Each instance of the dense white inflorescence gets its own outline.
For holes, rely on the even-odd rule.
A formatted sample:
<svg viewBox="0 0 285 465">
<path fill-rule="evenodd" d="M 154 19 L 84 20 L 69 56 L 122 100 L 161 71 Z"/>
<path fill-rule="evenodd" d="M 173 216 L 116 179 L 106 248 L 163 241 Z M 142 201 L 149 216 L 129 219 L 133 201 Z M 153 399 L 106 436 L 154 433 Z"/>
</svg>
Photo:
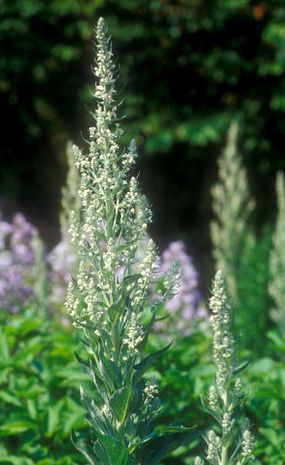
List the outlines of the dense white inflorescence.
<svg viewBox="0 0 285 465">
<path fill-rule="evenodd" d="M 213 359 L 217 368 L 216 381 L 218 390 L 223 389 L 227 380 L 227 377 L 231 375 L 233 369 L 234 345 L 234 341 L 231 332 L 231 309 L 226 292 L 225 281 L 221 272 L 217 272 L 213 285 L 212 296 L 210 299 L 210 307 L 212 311 L 211 322 L 212 322 L 213 340 Z"/>
<path fill-rule="evenodd" d="M 150 283 L 154 280 L 158 262 L 156 248 L 152 240 L 148 238 L 147 226 L 151 220 L 151 214 L 146 201 L 139 191 L 137 179 L 133 177 L 129 178 L 129 173 L 133 166 L 137 156 L 136 144 L 133 140 L 128 149 L 124 150 L 121 146 L 120 141 L 122 134 L 118 121 L 115 99 L 115 70 L 112 58 L 112 53 L 106 33 L 103 21 L 99 21 L 96 32 L 97 44 L 97 60 L 94 72 L 97 79 L 94 95 L 98 104 L 94 112 L 95 125 L 89 128 L 89 150 L 87 155 L 76 147 L 73 148 L 75 161 L 80 177 L 79 197 L 82 208 L 80 218 L 75 210 L 71 215 L 70 235 L 72 243 L 80 257 L 79 269 L 76 281 L 71 281 L 68 287 L 67 298 L 67 306 L 75 325 L 94 323 L 99 334 L 103 326 L 106 330 L 109 323 L 104 308 L 115 304 L 125 286 L 125 280 L 136 271 L 138 276 L 136 280 L 129 279 L 127 290 L 137 313 L 142 309 L 149 292 Z M 146 253 L 140 264 L 136 264 L 136 254 L 142 241 L 147 241 Z M 130 320 L 128 333 L 134 332 L 134 316 Z"/>
<path fill-rule="evenodd" d="M 210 387 L 208 395 L 208 408 L 218 424 L 218 429 L 209 431 L 205 438 L 207 446 L 206 455 L 205 459 L 209 465 L 246 465 L 254 461 L 253 450 L 254 440 L 249 428 L 248 421 L 242 418 L 241 405 L 243 401 L 242 387 L 240 378 L 236 378 L 236 373 L 242 367 L 237 367 L 235 357 L 235 345 L 232 333 L 232 309 L 228 298 L 225 280 L 221 271 L 218 271 L 213 282 L 212 295 L 210 302 L 210 308 L 212 312 L 211 318 L 213 338 L 213 360 L 216 366 L 216 371 L 215 384 Z M 198 457 L 194 461 L 194 465 L 201 465 L 204 463 L 202 459 Z"/>
</svg>

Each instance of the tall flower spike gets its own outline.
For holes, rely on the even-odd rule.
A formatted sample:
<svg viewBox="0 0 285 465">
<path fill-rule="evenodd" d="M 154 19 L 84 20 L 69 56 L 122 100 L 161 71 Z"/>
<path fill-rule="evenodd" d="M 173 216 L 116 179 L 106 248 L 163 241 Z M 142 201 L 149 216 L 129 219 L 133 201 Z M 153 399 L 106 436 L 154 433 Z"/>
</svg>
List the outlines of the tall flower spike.
<svg viewBox="0 0 285 465">
<path fill-rule="evenodd" d="M 281 171 L 277 173 L 276 183 L 277 205 L 278 209 L 275 230 L 273 236 L 273 245 L 270 258 L 270 271 L 271 277 L 269 285 L 269 291 L 274 303 L 274 307 L 271 313 L 272 317 L 278 325 L 283 336 L 285 336 L 285 286 L 284 282 L 285 264 L 285 188 L 284 175 Z"/>
<path fill-rule="evenodd" d="M 228 133 L 227 144 L 223 153 L 218 161 L 219 179 L 212 189 L 212 205 L 215 217 L 210 226 L 212 242 L 214 247 L 213 253 L 217 268 L 222 270 L 226 278 L 231 297 L 234 302 L 237 298 L 237 290 L 236 271 L 238 268 L 240 256 L 244 243 L 244 235 L 247 227 L 248 221 L 254 207 L 254 203 L 249 194 L 246 170 L 242 165 L 242 160 L 237 148 L 238 128 L 238 124 L 234 121 L 230 126 Z"/>
<path fill-rule="evenodd" d="M 241 380 L 236 376 L 245 368 L 246 364 L 237 367 L 235 356 L 235 346 L 231 328 L 232 322 L 232 310 L 228 299 L 225 281 L 222 273 L 218 270 L 213 283 L 212 296 L 210 300 L 211 317 L 213 338 L 213 360 L 216 366 L 216 372 L 215 383 L 210 388 L 206 407 L 218 423 L 218 427 L 209 431 L 205 438 L 207 446 L 205 461 L 209 465 L 246 465 L 255 460 L 252 453 L 254 441 L 248 425 L 248 421 L 242 415 L 241 406 L 244 398 L 242 392 Z M 204 463 L 198 456 L 194 461 L 194 465 L 199 465 Z"/>
<path fill-rule="evenodd" d="M 159 406 L 156 389 L 152 389 L 152 396 L 143 378 L 145 371 L 166 349 L 144 358 L 143 349 L 150 329 L 155 319 L 155 309 L 159 302 L 153 304 L 150 312 L 149 296 L 157 273 L 157 259 L 156 248 L 152 240 L 148 238 L 147 228 L 151 215 L 146 201 L 139 191 L 137 178 L 128 176 L 138 154 L 134 140 L 126 150 L 121 143 L 122 133 L 117 115 L 114 67 L 109 37 L 103 19 L 99 19 L 96 30 L 97 55 L 94 71 L 96 82 L 94 94 L 97 104 L 94 113 L 94 124 L 89 130 L 89 150 L 86 154 L 74 146 L 73 151 L 80 178 L 79 198 L 80 214 L 72 211 L 70 229 L 71 241 L 80 260 L 78 272 L 68 287 L 66 304 L 75 327 L 83 331 L 88 360 L 78 359 L 85 368 L 94 386 L 96 401 L 87 397 L 81 388 L 81 396 L 87 412 L 87 418 L 90 424 L 90 436 L 82 440 L 74 438 L 75 445 L 91 464 L 130 465 L 134 463 L 147 464 L 154 453 L 161 460 L 163 453 L 158 454 L 157 449 L 162 440 L 161 435 L 154 434 L 153 425 Z M 172 427 L 167 438 L 168 452 L 179 446 L 177 436 Z M 138 259 L 141 246 L 146 243 L 144 256 Z M 188 434 L 183 428 L 181 439 Z"/>
<path fill-rule="evenodd" d="M 66 240 L 69 227 L 70 223 L 70 214 L 72 210 L 79 216 L 80 209 L 79 198 L 77 194 L 79 187 L 79 174 L 74 161 L 72 142 L 68 141 L 66 150 L 66 154 L 68 170 L 66 179 L 66 183 L 62 190 L 62 198 L 61 202 L 62 209 L 60 217 L 61 233 L 62 237 Z"/>
</svg>

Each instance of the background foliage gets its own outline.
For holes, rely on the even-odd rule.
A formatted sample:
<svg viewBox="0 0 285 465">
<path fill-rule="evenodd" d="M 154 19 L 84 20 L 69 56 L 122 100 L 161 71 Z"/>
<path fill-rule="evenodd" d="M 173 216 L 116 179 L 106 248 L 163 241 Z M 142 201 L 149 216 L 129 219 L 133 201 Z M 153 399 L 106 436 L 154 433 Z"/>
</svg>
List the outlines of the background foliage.
<svg viewBox="0 0 285 465">
<path fill-rule="evenodd" d="M 54 323 L 48 323 L 32 309 L 21 315 L 6 317 L 0 335 L 1 372 L 0 385 L 0 448 L 1 454 L 0 463 L 4 465 L 76 465 L 85 463 L 72 444 L 70 438 L 72 429 L 84 431 L 86 425 L 79 399 L 78 386 L 83 384 L 88 389 L 87 376 L 79 370 L 73 354 L 74 348 L 77 344 L 72 332 L 63 329 Z M 210 427 L 208 414 L 201 405 L 201 396 L 205 396 L 213 379 L 214 369 L 210 356 L 210 339 L 208 331 L 194 331 L 191 335 L 175 341 L 172 347 L 156 364 L 156 369 L 153 373 L 159 381 L 163 403 L 159 424 L 173 423 L 194 426 L 196 430 L 202 431 Z M 264 465 L 282 465 L 284 461 L 283 450 L 285 435 L 284 397 L 285 387 L 285 342 L 273 331 L 270 339 L 263 340 L 267 347 L 267 357 L 252 361 L 243 378 L 247 393 L 246 412 L 253 424 L 253 428 L 258 440 L 256 451 L 257 456 Z M 196 454 L 203 453 L 203 442 L 197 438 L 175 452 L 172 456 L 163 461 L 163 465 L 189 465 Z M 165 345 L 165 341 L 158 336 L 152 336 L 148 348 L 150 352 Z"/>
<path fill-rule="evenodd" d="M 241 144 L 257 196 L 263 207 L 256 212 L 257 224 L 271 217 L 273 197 L 263 190 L 263 185 L 273 185 L 273 175 L 277 169 L 285 166 L 283 154 L 285 91 L 285 34 L 284 27 L 285 7 L 282 2 L 270 1 L 231 0 L 226 2 L 194 0 L 123 0 L 119 2 L 110 0 L 73 1 L 69 0 L 3 0 L 0 7 L 0 37 L 2 52 L 0 62 L 0 93 L 2 113 L 1 162 L 1 205 L 9 211 L 18 208 L 25 211 L 43 230 L 48 241 L 53 242 L 57 232 L 56 224 L 58 216 L 60 186 L 64 178 L 64 150 L 67 138 L 75 139 L 83 123 L 78 118 L 91 103 L 87 85 L 91 83 L 90 64 L 92 57 L 92 29 L 99 15 L 103 15 L 109 24 L 116 55 L 121 64 L 121 87 L 125 102 L 123 110 L 127 115 L 128 132 L 136 135 L 142 155 L 140 165 L 142 181 L 155 209 L 155 235 L 161 245 L 178 236 L 190 242 L 204 269 L 208 241 L 209 185 L 215 178 L 215 159 L 224 141 L 229 118 L 236 115 L 241 123 Z"/>
<path fill-rule="evenodd" d="M 78 385 L 86 383 L 86 377 L 78 370 L 74 357 L 75 339 L 71 334 L 44 319 L 40 318 L 34 310 L 30 309 L 26 311 L 24 315 L 15 315 L 9 320 L 4 321 L 2 316 L 0 338 L 1 369 L 0 373 L 0 403 L 1 407 L 0 422 L 0 463 L 18 465 L 72 465 L 84 463 L 75 450 L 70 440 L 72 429 L 85 427 L 84 412 L 79 403 Z"/>
</svg>

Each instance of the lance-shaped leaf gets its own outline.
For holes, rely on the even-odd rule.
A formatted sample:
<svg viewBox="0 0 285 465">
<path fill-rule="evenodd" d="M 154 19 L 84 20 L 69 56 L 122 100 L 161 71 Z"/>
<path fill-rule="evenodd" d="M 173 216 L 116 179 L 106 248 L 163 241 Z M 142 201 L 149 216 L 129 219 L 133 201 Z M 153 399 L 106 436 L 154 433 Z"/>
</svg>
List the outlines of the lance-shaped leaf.
<svg viewBox="0 0 285 465">
<path fill-rule="evenodd" d="M 119 441 L 115 438 L 107 435 L 99 435 L 98 438 L 93 447 L 95 453 L 99 459 L 102 465 L 130 465 L 130 457 L 127 448 Z"/>
<path fill-rule="evenodd" d="M 165 434 L 154 437 L 145 443 L 141 445 L 135 453 L 135 455 L 141 465 L 156 465 L 172 452 L 184 444 L 187 444 L 191 438 L 197 436 L 197 433 L 192 433 L 188 431 L 184 431 L 188 428 L 182 428 L 181 430 L 177 429 L 177 432 L 170 434 Z"/>
<path fill-rule="evenodd" d="M 105 357 L 103 353 L 101 353 L 100 356 L 100 360 L 101 360 L 104 372 L 104 375 L 108 377 L 109 380 L 113 385 L 114 386 L 122 384 L 122 376 L 119 368 L 116 363 L 109 358 Z"/>
<path fill-rule="evenodd" d="M 136 373 L 135 371 L 134 379 L 134 383 L 138 383 L 141 378 L 148 369 L 167 351 L 172 343 L 171 341 L 167 346 L 160 350 L 153 353 L 147 357 L 142 360 L 139 364 L 135 365 Z"/>
<path fill-rule="evenodd" d="M 110 399 L 109 403 L 116 417 L 117 421 L 121 424 L 123 423 L 127 413 L 129 405 L 130 399 L 130 387 L 123 387 L 115 391 L 115 392 Z"/>
</svg>

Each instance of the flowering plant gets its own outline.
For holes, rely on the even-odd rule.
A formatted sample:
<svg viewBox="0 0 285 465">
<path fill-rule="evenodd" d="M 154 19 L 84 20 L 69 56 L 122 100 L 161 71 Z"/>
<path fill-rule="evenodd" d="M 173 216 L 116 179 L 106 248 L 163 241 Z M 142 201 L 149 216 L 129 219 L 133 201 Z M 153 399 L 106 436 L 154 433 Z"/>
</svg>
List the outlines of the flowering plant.
<svg viewBox="0 0 285 465">
<path fill-rule="evenodd" d="M 73 436 L 75 444 L 90 464 L 129 465 L 133 464 L 150 465 L 157 463 L 172 450 L 176 448 L 189 433 L 186 428 L 172 426 L 155 432 L 154 421 L 160 409 L 156 383 L 144 379 L 145 372 L 163 353 L 167 347 L 148 356 L 144 356 L 144 348 L 150 330 L 156 319 L 156 308 L 171 295 L 177 272 L 172 269 L 164 279 L 164 284 L 150 308 L 149 301 L 152 283 L 156 280 L 158 261 L 155 244 L 148 236 L 147 229 L 151 216 L 146 200 L 139 191 L 137 179 L 129 176 L 137 155 L 135 142 L 133 140 L 127 150 L 121 144 L 122 133 L 117 112 L 115 81 L 115 71 L 109 37 L 103 19 L 99 19 L 96 30 L 97 53 L 94 73 L 97 78 L 94 95 L 97 105 L 93 114 L 95 123 L 89 130 L 89 152 L 85 154 L 74 146 L 75 164 L 80 176 L 79 200 L 80 210 L 70 212 L 70 231 L 71 242 L 80 260 L 77 274 L 68 287 L 66 304 L 74 325 L 83 333 L 82 341 L 86 349 L 87 358 L 77 355 L 77 359 L 85 368 L 94 385 L 94 393 L 90 396 L 81 388 L 81 396 L 90 426 L 90 435 L 84 438 Z M 138 250 L 145 241 L 146 245 L 144 256 L 138 261 Z"/>
<path fill-rule="evenodd" d="M 246 170 L 242 164 L 242 159 L 238 151 L 237 145 L 238 133 L 238 124 L 233 121 L 229 128 L 227 142 L 225 149 L 218 161 L 219 175 L 219 179 L 212 189 L 212 205 L 215 217 L 210 226 L 213 246 L 213 253 L 216 264 L 216 268 L 222 270 L 226 280 L 231 297 L 235 304 L 238 298 L 238 273 L 240 266 L 241 259 L 245 244 L 245 239 L 248 227 L 249 219 L 254 207 L 254 202 L 250 197 Z"/>
<path fill-rule="evenodd" d="M 253 450 L 254 440 L 249 428 L 249 424 L 248 420 L 242 417 L 241 407 L 244 400 L 241 381 L 239 377 L 240 373 L 245 369 L 247 363 L 237 365 L 235 358 L 235 347 L 234 340 L 231 329 L 232 321 L 232 310 L 228 299 L 225 281 L 221 272 L 219 270 L 215 276 L 210 304 L 212 312 L 213 348 L 213 359 L 216 366 L 216 375 L 215 382 L 210 388 L 206 407 L 216 421 L 219 427 L 218 433 L 213 429 L 208 432 L 205 438 L 207 446 L 206 460 L 209 465 L 246 465 L 254 461 Z M 206 462 L 197 456 L 194 461 L 194 465 L 202 465 Z"/>
</svg>

